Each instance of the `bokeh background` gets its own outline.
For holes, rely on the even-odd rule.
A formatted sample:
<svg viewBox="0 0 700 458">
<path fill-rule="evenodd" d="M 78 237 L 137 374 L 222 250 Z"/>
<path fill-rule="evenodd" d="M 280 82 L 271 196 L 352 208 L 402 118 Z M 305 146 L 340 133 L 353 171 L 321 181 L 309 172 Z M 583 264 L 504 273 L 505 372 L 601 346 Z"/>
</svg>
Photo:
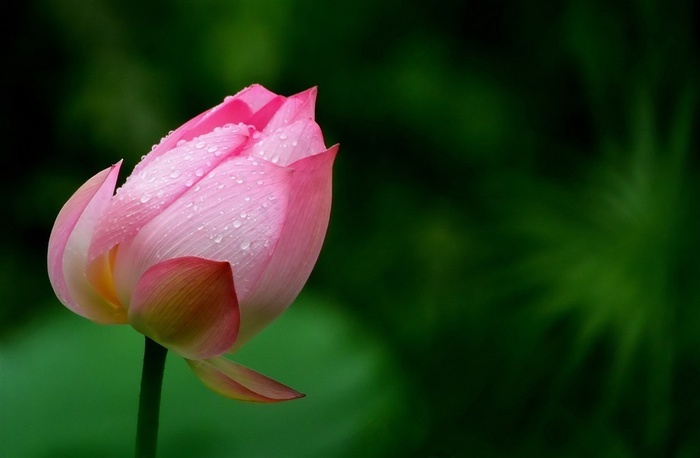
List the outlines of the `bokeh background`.
<svg viewBox="0 0 700 458">
<path fill-rule="evenodd" d="M 276 405 L 252 405 L 223 400 L 205 389 L 177 357 L 168 359 L 162 404 L 161 456 L 332 457 L 352 456 L 489 457 L 700 457 L 700 228 L 698 130 L 698 7 L 685 0 L 561 1 L 496 0 L 424 2 L 359 0 L 346 2 L 275 0 L 223 1 L 32 1 L 3 3 L 2 146 L 3 233 L 0 256 L 0 457 L 129 456 L 133 444 L 142 341 L 130 328 L 99 326 L 71 314 L 53 296 L 45 270 L 46 245 L 52 222 L 63 203 L 87 178 L 123 157 L 127 171 L 169 130 L 255 81 L 283 95 L 319 86 L 317 117 L 329 144 L 342 143 L 334 172 L 334 205 L 330 229 L 319 262 L 304 292 L 290 310 L 241 351 L 238 360 L 308 394 L 304 400 Z"/>
</svg>

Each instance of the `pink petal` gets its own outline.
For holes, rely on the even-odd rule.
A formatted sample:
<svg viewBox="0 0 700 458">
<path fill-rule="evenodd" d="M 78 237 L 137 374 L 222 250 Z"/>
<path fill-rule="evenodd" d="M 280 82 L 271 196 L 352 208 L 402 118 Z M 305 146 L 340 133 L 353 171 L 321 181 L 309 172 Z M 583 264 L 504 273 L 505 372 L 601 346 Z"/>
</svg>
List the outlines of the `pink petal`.
<svg viewBox="0 0 700 458">
<path fill-rule="evenodd" d="M 250 142 L 241 154 L 261 158 L 277 164 L 285 166 L 303 158 L 326 150 L 323 140 L 323 136 L 319 126 L 311 118 L 304 118 L 279 128 L 274 133 L 262 136 L 260 140 L 254 143 Z"/>
<path fill-rule="evenodd" d="M 276 112 L 264 129 L 264 133 L 274 133 L 276 130 L 301 119 L 314 119 L 315 105 L 317 92 L 317 88 L 314 87 L 307 90 L 287 98 L 282 106 Z"/>
<path fill-rule="evenodd" d="M 217 127 L 222 127 L 227 124 L 237 124 L 241 123 L 252 124 L 250 120 L 252 116 L 275 99 L 280 97 L 259 85 L 254 85 L 240 91 L 236 95 L 226 97 L 223 102 L 191 119 L 162 139 L 160 143 L 147 156 L 142 162 L 144 166 L 156 158 L 172 149 L 182 141 L 190 141 L 197 137 L 212 131 Z"/>
<path fill-rule="evenodd" d="M 126 312 L 117 305 L 110 303 L 98 294 L 87 279 L 86 274 L 88 247 L 95 230 L 95 225 L 105 210 L 112 196 L 121 162 L 108 169 L 104 170 L 93 177 L 77 190 L 60 211 L 49 238 L 48 263 L 49 277 L 52 285 L 60 301 L 67 307 L 76 313 L 91 320 L 102 323 L 126 323 Z"/>
<path fill-rule="evenodd" d="M 195 257 L 182 257 L 168 260 L 155 265 L 147 270 L 140 278 L 134 292 L 128 314 L 129 322 L 138 331 L 186 358 L 206 358 L 219 355 L 228 350 L 236 339 L 239 325 L 239 311 L 230 264 L 226 262 L 217 262 Z"/>
<path fill-rule="evenodd" d="M 248 292 L 253 282 L 260 276 L 268 261 L 278 239 L 287 214 L 287 203 L 293 172 L 261 160 L 237 156 L 226 160 L 196 185 L 192 187 L 149 223 L 143 227 L 132 241 L 120 244 L 115 263 L 114 274 L 116 289 L 121 300 L 127 303 L 133 287 L 141 274 L 151 266 L 166 259 L 187 256 L 194 256 L 221 261 L 227 261 L 232 264 L 239 302 Z"/>
<path fill-rule="evenodd" d="M 237 154 L 240 148 L 248 139 L 248 127 L 238 125 L 203 135 L 192 141 L 183 144 L 159 156 L 154 160 L 145 160 L 138 164 L 128 180 L 117 192 L 98 227 L 89 252 L 90 259 L 94 258 L 134 235 L 145 225 L 192 187 L 228 156 Z"/>
<path fill-rule="evenodd" d="M 232 399 L 246 401 L 270 403 L 300 398 L 304 395 L 276 381 L 243 366 L 222 357 L 205 360 L 186 360 L 194 372 L 206 386 L 219 394 Z"/>
<path fill-rule="evenodd" d="M 323 153 L 300 160 L 290 165 L 295 171 L 289 199 L 288 216 L 273 255 L 262 276 L 247 296 L 239 296 L 242 323 L 239 338 L 236 343 L 236 348 L 240 346 L 284 311 L 297 296 L 307 279 L 318 257 L 328 225 L 331 203 L 332 167 L 338 148 L 337 144 Z"/>
</svg>

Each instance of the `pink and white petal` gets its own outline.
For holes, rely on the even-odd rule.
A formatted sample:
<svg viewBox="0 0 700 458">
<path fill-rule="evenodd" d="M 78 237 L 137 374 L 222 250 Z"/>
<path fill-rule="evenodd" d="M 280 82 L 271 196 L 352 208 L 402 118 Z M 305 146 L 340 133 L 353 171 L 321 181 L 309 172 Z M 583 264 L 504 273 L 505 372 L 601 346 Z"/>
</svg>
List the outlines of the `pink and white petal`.
<svg viewBox="0 0 700 458">
<path fill-rule="evenodd" d="M 87 279 L 86 274 L 88 247 L 98 221 L 108 205 L 113 193 L 121 162 L 95 175 L 77 190 L 60 211 L 49 238 L 48 261 L 49 278 L 59 300 L 67 307 L 81 316 L 100 323 L 126 323 L 126 316 L 123 310 L 117 305 L 109 303 L 96 292 Z"/>
<path fill-rule="evenodd" d="M 284 166 L 309 156 L 326 151 L 321 130 L 317 123 L 308 117 L 294 122 L 278 129 L 273 133 L 263 136 L 256 142 L 249 142 L 242 154 L 259 158 Z M 255 133 L 252 138 L 255 139 Z"/>
<path fill-rule="evenodd" d="M 129 322 L 136 330 L 185 358 L 208 358 L 220 355 L 230 348 L 236 339 L 239 327 L 239 309 L 230 264 L 193 257 L 182 257 L 168 260 L 152 266 L 140 278 L 134 291 L 128 314 Z"/>
<path fill-rule="evenodd" d="M 314 87 L 307 90 L 289 97 L 285 101 L 265 127 L 264 133 L 269 134 L 273 133 L 277 130 L 300 119 L 315 119 L 315 105 L 318 88 Z"/>
<path fill-rule="evenodd" d="M 98 228 L 90 248 L 89 256 L 91 260 L 108 251 L 116 245 L 134 236 L 138 231 L 177 199 L 229 156 L 238 154 L 248 139 L 248 127 L 244 125 L 234 125 L 229 128 L 222 128 L 180 145 L 144 165 L 139 164 L 123 186 L 118 189 Z"/>
<path fill-rule="evenodd" d="M 260 160 L 238 156 L 226 160 L 180 197 L 160 214 L 140 230 L 133 240 L 120 245 L 115 261 L 114 276 L 117 293 L 122 301 L 127 301 L 136 282 L 142 273 L 151 266 L 166 259 L 185 256 L 194 256 L 221 261 L 227 261 L 232 264 L 239 302 L 243 299 L 264 269 L 279 238 L 287 213 L 287 203 L 294 171 Z"/>
<path fill-rule="evenodd" d="M 197 137 L 212 131 L 217 127 L 222 127 L 228 124 L 237 124 L 241 123 L 250 124 L 249 119 L 273 98 L 279 97 L 260 86 L 256 87 L 252 86 L 241 91 L 234 96 L 227 96 L 223 102 L 189 120 L 162 139 L 142 161 L 139 165 L 146 166 L 152 161 L 174 148 L 180 143 L 190 141 Z"/>
<path fill-rule="evenodd" d="M 220 357 L 206 360 L 186 360 L 190 367 L 194 372 L 207 387 L 219 394 L 232 399 L 244 401 L 268 403 L 277 402 L 301 398 L 306 396 L 272 379 L 225 358 Z"/>
<path fill-rule="evenodd" d="M 309 276 L 319 255 L 328 225 L 331 205 L 332 166 L 338 150 L 338 144 L 323 153 L 300 160 L 290 165 L 295 171 L 289 201 L 288 216 L 271 260 L 260 279 L 246 296 L 239 296 L 241 312 L 241 330 L 234 349 L 239 348 L 249 339 L 273 320 L 291 304 L 302 288 Z"/>
</svg>

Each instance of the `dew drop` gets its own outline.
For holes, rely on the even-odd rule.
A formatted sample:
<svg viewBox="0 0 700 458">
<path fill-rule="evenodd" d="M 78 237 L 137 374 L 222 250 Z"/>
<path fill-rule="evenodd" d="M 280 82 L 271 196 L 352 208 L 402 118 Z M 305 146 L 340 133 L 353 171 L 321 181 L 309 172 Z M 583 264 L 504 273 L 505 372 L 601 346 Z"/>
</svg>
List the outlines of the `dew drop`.
<svg viewBox="0 0 700 458">
<path fill-rule="evenodd" d="M 169 176 L 172 178 L 177 178 L 181 175 L 181 171 L 177 169 L 176 169 L 172 171 Z"/>
<path fill-rule="evenodd" d="M 249 196 L 245 196 L 244 199 L 244 201 L 249 202 L 251 199 L 251 197 Z"/>
<path fill-rule="evenodd" d="M 245 240 L 241 242 L 240 247 L 243 250 L 245 250 L 249 248 L 251 243 L 247 240 Z"/>
<path fill-rule="evenodd" d="M 288 137 L 288 135 L 284 133 L 280 134 L 279 138 L 282 140 L 286 140 Z"/>
<path fill-rule="evenodd" d="M 210 153 L 215 153 L 220 149 L 216 146 L 212 146 L 207 149 L 207 151 Z M 220 151 L 217 155 L 217 156 L 221 154 Z"/>
<path fill-rule="evenodd" d="M 141 203 L 145 203 L 149 201 L 151 198 L 152 197 L 148 194 L 144 194 L 144 195 L 140 197 L 140 201 Z"/>
<path fill-rule="evenodd" d="M 200 168 L 196 170 L 195 173 L 196 176 L 199 177 L 203 176 L 204 172 L 203 169 Z"/>
<path fill-rule="evenodd" d="M 201 149 L 205 147 L 207 142 L 201 141 L 194 146 L 198 149 Z"/>
<path fill-rule="evenodd" d="M 238 228 L 241 227 L 242 223 L 243 222 L 239 220 L 235 220 L 232 224 L 234 228 Z"/>
<path fill-rule="evenodd" d="M 179 147 L 186 143 L 187 142 L 183 139 L 179 140 L 176 144 L 177 147 Z"/>
<path fill-rule="evenodd" d="M 215 244 L 216 243 L 220 243 L 221 242 L 223 238 L 223 234 L 220 233 L 219 235 L 218 233 L 214 239 Z"/>
<path fill-rule="evenodd" d="M 188 187 L 192 186 L 194 183 L 194 179 L 191 178 L 189 179 L 185 182 L 185 186 Z"/>
</svg>

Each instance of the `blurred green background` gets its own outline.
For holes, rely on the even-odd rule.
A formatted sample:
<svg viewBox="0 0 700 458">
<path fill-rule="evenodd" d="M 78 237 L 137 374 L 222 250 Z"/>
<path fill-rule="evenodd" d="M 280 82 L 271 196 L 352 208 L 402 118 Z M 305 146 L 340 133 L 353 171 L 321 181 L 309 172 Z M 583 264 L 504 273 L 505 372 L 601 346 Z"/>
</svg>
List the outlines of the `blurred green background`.
<svg viewBox="0 0 700 458">
<path fill-rule="evenodd" d="M 44 266 L 49 231 L 60 206 L 87 178 L 123 157 L 127 171 L 169 130 L 255 81 L 280 94 L 291 94 L 318 84 L 317 118 L 329 144 L 342 143 L 334 172 L 334 210 L 323 253 L 305 291 L 291 309 L 242 350 L 238 360 L 307 394 L 304 400 L 267 406 L 230 402 L 209 392 L 171 355 L 166 371 L 161 426 L 161 456 L 330 457 L 354 456 L 481 457 L 700 457 L 700 243 L 698 125 L 699 37 L 696 6 L 690 1 L 404 1 L 60 1 L 4 2 L 2 15 L 8 37 L 3 41 L 2 110 L 4 229 L 0 254 L 0 457 L 129 456 L 133 445 L 142 341 L 129 327 L 98 326 L 69 313 L 53 296 Z"/>
</svg>

